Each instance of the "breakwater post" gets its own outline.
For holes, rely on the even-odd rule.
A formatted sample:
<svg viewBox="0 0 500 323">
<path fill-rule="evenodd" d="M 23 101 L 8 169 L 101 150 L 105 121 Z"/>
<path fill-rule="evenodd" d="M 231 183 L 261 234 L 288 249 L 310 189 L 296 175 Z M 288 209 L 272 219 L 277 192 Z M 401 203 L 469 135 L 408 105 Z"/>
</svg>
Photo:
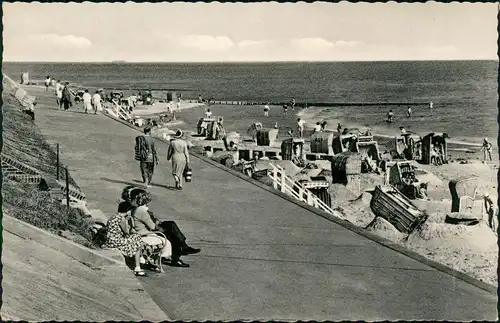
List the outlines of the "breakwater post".
<svg viewBox="0 0 500 323">
<path fill-rule="evenodd" d="M 68 167 L 65 167 L 65 172 L 66 178 L 65 182 L 66 188 L 66 204 L 69 212 L 70 203 L 69 190 L 69 174 Z"/>
<path fill-rule="evenodd" d="M 60 164 L 59 147 L 59 143 L 56 143 L 56 178 L 59 182 L 59 172 Z"/>
</svg>

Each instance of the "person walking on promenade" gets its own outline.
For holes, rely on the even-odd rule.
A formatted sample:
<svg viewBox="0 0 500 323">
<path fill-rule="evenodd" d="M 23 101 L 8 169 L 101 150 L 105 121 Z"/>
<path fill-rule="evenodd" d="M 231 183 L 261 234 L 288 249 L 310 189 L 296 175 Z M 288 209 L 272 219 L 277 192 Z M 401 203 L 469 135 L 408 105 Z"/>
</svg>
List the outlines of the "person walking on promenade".
<svg viewBox="0 0 500 323">
<path fill-rule="evenodd" d="M 103 248 L 117 248 L 126 257 L 133 257 L 135 264 L 134 272 L 136 276 L 147 276 L 145 272 L 141 269 L 140 264 L 141 251 L 143 244 L 141 236 L 132 232 L 129 223 L 131 216 L 130 212 L 119 212 L 109 219 L 106 225 L 106 242 L 104 243 Z"/>
<path fill-rule="evenodd" d="M 63 87 L 60 81 L 61 80 L 58 80 L 55 87 L 56 101 L 60 110 L 62 107 L 61 101 L 62 95 L 62 93 Z"/>
<path fill-rule="evenodd" d="M 134 158 L 140 162 L 140 168 L 143 181 L 146 187 L 150 187 L 154 171 L 154 167 L 158 164 L 158 159 L 154 139 L 151 135 L 151 129 L 148 125 L 144 130 L 144 136 L 137 136 L 136 139 L 136 147 L 135 145 L 136 158 Z"/>
<path fill-rule="evenodd" d="M 92 103 L 94 111 L 94 114 L 97 114 L 97 111 L 101 111 L 102 109 L 101 103 L 102 99 L 99 91 L 96 91 L 94 95 L 92 97 Z"/>
<path fill-rule="evenodd" d="M 490 162 L 491 160 L 492 162 L 491 150 L 492 152 L 492 145 L 489 141 L 488 138 L 485 137 L 483 142 L 481 150 L 483 151 L 483 159 L 484 163 L 488 158 Z"/>
<path fill-rule="evenodd" d="M 432 111 L 433 107 L 433 103 L 432 100 L 429 104 L 429 107 Z"/>
<path fill-rule="evenodd" d="M 305 121 L 300 118 L 298 118 L 297 121 L 297 129 L 299 138 L 302 138 L 303 136 L 304 127 Z"/>
<path fill-rule="evenodd" d="M 51 77 L 49 76 L 47 76 L 45 80 L 45 91 L 47 92 L 49 89 L 51 82 Z"/>
<path fill-rule="evenodd" d="M 270 111 L 269 103 L 267 103 L 264 107 L 264 116 L 267 117 L 269 116 L 269 109 Z"/>
<path fill-rule="evenodd" d="M 190 160 L 187 143 L 182 139 L 183 133 L 179 128 L 173 138 L 170 142 L 170 144 L 167 155 L 167 160 L 172 160 L 172 174 L 174 178 L 175 182 L 175 188 L 182 191 L 182 178 L 184 174 L 184 170 L 189 164 Z"/>
<path fill-rule="evenodd" d="M 93 109 L 92 108 L 92 105 L 91 100 L 92 102 L 92 97 L 90 94 L 88 89 L 85 89 L 85 93 L 84 93 L 82 98 L 83 102 L 83 108 L 85 113 L 87 114 L 89 110 Z"/>
<path fill-rule="evenodd" d="M 412 111 L 411 107 L 408 107 L 407 112 L 407 116 L 409 119 L 412 115 Z"/>
<path fill-rule="evenodd" d="M 69 88 L 69 82 L 66 82 L 66 83 L 62 91 L 62 96 L 61 101 L 64 108 L 64 111 L 66 111 L 72 106 L 72 102 L 71 95 Z"/>
<path fill-rule="evenodd" d="M 290 104 L 292 111 L 294 111 L 296 103 L 295 99 L 293 97 L 290 102 Z"/>
</svg>

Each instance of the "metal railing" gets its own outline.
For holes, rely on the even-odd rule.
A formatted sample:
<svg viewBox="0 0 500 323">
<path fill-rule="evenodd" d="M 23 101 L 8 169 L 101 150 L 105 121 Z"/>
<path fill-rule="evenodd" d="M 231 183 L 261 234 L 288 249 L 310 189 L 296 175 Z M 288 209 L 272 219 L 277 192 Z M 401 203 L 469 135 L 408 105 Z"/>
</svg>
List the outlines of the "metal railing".
<svg viewBox="0 0 500 323">
<path fill-rule="evenodd" d="M 271 168 L 268 172 L 268 176 L 273 180 L 273 187 L 278 190 L 284 193 L 292 196 L 300 201 L 308 204 L 326 212 L 341 219 L 346 220 L 339 212 L 335 211 L 320 199 L 316 195 L 299 183 L 295 181 L 286 175 L 286 171 L 282 167 L 278 165 L 274 165 L 270 164 Z"/>
</svg>

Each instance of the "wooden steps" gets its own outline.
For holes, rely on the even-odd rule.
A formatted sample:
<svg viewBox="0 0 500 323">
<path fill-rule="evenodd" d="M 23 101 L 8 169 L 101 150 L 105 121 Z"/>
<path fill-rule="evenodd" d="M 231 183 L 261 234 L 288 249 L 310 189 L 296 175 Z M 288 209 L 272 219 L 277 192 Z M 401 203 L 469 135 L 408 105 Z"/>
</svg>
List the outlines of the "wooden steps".
<svg viewBox="0 0 500 323">
<path fill-rule="evenodd" d="M 43 177 L 37 170 L 10 157 L 5 155 L 1 155 L 1 165 L 3 174 L 8 178 L 20 182 L 34 185 L 38 185 L 40 189 L 49 191 L 52 197 L 58 200 L 62 200 L 66 198 L 66 186 L 65 182 Z M 70 184 L 69 187 L 69 191 L 70 201 L 84 201 L 86 198 L 84 193 L 77 188 Z"/>
</svg>

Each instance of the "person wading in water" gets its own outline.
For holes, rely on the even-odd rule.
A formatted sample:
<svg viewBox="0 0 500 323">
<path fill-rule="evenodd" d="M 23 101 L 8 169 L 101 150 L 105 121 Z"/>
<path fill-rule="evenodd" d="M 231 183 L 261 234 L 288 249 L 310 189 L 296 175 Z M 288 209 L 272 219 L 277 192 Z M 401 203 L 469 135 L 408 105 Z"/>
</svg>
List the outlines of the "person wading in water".
<svg viewBox="0 0 500 323">
<path fill-rule="evenodd" d="M 158 165 L 158 160 L 157 153 L 153 137 L 151 137 L 151 128 L 147 126 L 144 130 L 144 136 L 136 136 L 135 159 L 140 162 L 140 166 L 143 183 L 148 187 L 150 187 L 154 171 L 155 165 Z"/>
</svg>

